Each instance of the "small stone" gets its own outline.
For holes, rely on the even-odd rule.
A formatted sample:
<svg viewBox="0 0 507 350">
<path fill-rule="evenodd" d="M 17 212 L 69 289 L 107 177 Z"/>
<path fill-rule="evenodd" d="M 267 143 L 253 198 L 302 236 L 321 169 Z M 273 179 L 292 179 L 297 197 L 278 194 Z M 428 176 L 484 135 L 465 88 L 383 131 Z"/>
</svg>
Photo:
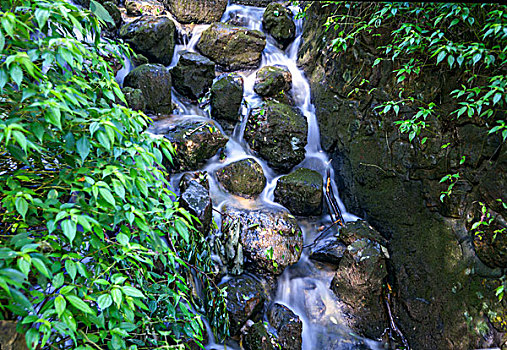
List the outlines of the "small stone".
<svg viewBox="0 0 507 350">
<path fill-rule="evenodd" d="M 256 79 L 254 87 L 254 91 L 262 97 L 268 97 L 277 99 L 282 102 L 290 99 L 289 92 L 292 87 L 292 75 L 286 66 L 266 66 L 257 71 Z"/>
<path fill-rule="evenodd" d="M 234 162 L 217 171 L 216 173 L 218 180 L 225 189 L 233 194 L 247 198 L 255 197 L 262 192 L 266 184 L 266 178 L 264 175 L 261 165 L 253 159 L 249 158 Z"/>
</svg>

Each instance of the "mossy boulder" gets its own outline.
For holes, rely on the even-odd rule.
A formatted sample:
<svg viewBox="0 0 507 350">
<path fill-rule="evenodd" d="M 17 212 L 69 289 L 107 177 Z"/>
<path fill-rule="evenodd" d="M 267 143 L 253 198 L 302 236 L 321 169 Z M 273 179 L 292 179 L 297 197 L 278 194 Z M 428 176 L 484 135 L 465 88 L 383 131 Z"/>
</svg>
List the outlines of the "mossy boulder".
<svg viewBox="0 0 507 350">
<path fill-rule="evenodd" d="M 268 319 L 271 326 L 276 329 L 276 339 L 282 350 L 302 350 L 302 322 L 298 316 L 287 307 L 281 304 L 276 303 L 271 306 L 268 312 Z"/>
<path fill-rule="evenodd" d="M 307 143 L 307 132 L 308 128 L 306 119 L 299 110 L 288 105 L 274 102 L 269 100 L 262 107 L 252 110 L 247 122 L 245 133 L 245 138 L 252 150 L 253 150 L 268 162 L 269 165 L 278 171 L 287 172 L 296 165 L 300 163 L 305 157 L 305 147 Z"/>
<path fill-rule="evenodd" d="M 258 67 L 261 59 L 261 55 L 266 43 L 266 38 L 263 32 L 223 23 L 213 23 L 210 27 L 203 32 L 197 46 L 198 50 L 204 55 L 208 57 L 219 65 L 224 71 L 233 71 L 243 69 L 250 69 Z"/>
<path fill-rule="evenodd" d="M 131 71 L 124 79 L 124 86 L 141 90 L 146 102 L 146 109 L 154 113 L 169 113 L 172 111 L 171 96 L 171 74 L 167 68 L 160 64 L 144 64 Z"/>
<path fill-rule="evenodd" d="M 122 91 L 123 91 L 128 107 L 136 111 L 142 111 L 146 110 L 146 102 L 145 98 L 141 89 L 136 89 L 129 87 L 124 87 Z"/>
<path fill-rule="evenodd" d="M 173 85 L 177 91 L 192 100 L 196 100 L 207 92 L 211 86 L 215 77 L 215 63 L 198 53 L 185 51 L 180 56 L 177 64 L 171 71 L 173 81 Z"/>
<path fill-rule="evenodd" d="M 135 16 L 147 15 L 152 16 L 158 16 L 162 14 L 165 10 L 164 5 L 160 2 L 156 0 L 125 0 L 125 7 L 128 15 Z"/>
<path fill-rule="evenodd" d="M 162 0 L 168 9 L 180 23 L 188 24 L 191 23 L 206 23 L 219 22 L 227 6 L 228 0 L 222 0 Z"/>
<path fill-rule="evenodd" d="M 256 209 L 252 210 L 246 209 L 240 209 L 228 206 L 224 210 L 225 214 L 222 221 L 222 227 L 229 225 L 231 221 L 237 220 L 240 224 L 240 242 L 243 248 L 243 254 L 246 259 L 246 266 L 252 270 L 273 275 L 280 275 L 286 267 L 296 263 L 299 259 L 301 254 L 303 241 L 302 236 L 302 232 L 298 225 L 296 220 L 288 211 L 271 208 Z"/>
<path fill-rule="evenodd" d="M 264 175 L 261 165 L 253 159 L 250 158 L 231 163 L 220 169 L 216 173 L 219 182 L 229 192 L 242 197 L 249 198 L 259 195 L 263 190 L 266 184 L 266 178 Z"/>
<path fill-rule="evenodd" d="M 195 227 L 203 236 L 207 235 L 211 224 L 212 214 L 212 203 L 209 191 L 209 185 L 206 177 L 208 173 L 198 172 L 193 173 L 186 173 L 181 179 L 179 184 L 180 192 L 180 199 L 179 201 L 182 207 L 187 210 L 199 220 L 194 222 Z"/>
<path fill-rule="evenodd" d="M 226 287 L 226 307 L 230 322 L 230 334 L 233 336 L 238 334 L 240 330 L 248 319 L 255 318 L 261 312 L 267 297 L 262 285 L 259 281 L 247 275 L 243 275 L 231 278 L 221 285 L 221 287 Z"/>
<path fill-rule="evenodd" d="M 218 77 L 218 78 L 213 84 L 211 88 L 210 102 L 212 119 L 223 120 L 233 123 L 239 121 L 241 104 L 243 99 L 243 79 L 238 73 L 224 73 Z"/>
<path fill-rule="evenodd" d="M 148 131 L 156 135 L 163 135 L 175 145 L 176 153 L 173 166 L 167 163 L 168 167 L 176 171 L 194 171 L 199 169 L 205 162 L 216 154 L 227 143 L 228 139 L 211 119 L 195 116 L 173 116 L 166 119 L 157 120 L 154 124 Z"/>
<path fill-rule="evenodd" d="M 142 54 L 148 58 L 151 62 L 160 63 L 167 66 L 171 64 L 175 43 L 175 26 L 172 20 L 166 17 L 143 16 L 123 26 L 120 30 L 120 37 L 132 47 L 137 52 Z"/>
<path fill-rule="evenodd" d="M 296 28 L 291 10 L 278 3 L 273 2 L 268 5 L 263 15 L 263 26 L 267 32 L 275 38 L 282 48 L 286 47 L 294 40 L 296 32 Z"/>
<path fill-rule="evenodd" d="M 247 350 L 275 350 L 280 349 L 279 345 L 276 342 L 275 338 L 272 334 L 268 332 L 266 325 L 262 321 L 256 323 L 249 327 L 245 334 L 243 339 L 244 349 Z"/>
<path fill-rule="evenodd" d="M 323 180 L 321 174 L 313 170 L 304 168 L 300 168 L 289 174 L 279 178 L 274 193 L 275 201 L 285 206 L 293 215 L 308 216 L 313 216 L 320 215 L 322 211 L 323 193 Z"/>
<path fill-rule="evenodd" d="M 292 75 L 286 66 L 277 65 L 275 66 L 266 66 L 261 68 L 257 73 L 254 87 L 254 91 L 260 96 L 274 98 L 282 102 L 290 100 L 289 92 L 292 87 Z"/>
</svg>

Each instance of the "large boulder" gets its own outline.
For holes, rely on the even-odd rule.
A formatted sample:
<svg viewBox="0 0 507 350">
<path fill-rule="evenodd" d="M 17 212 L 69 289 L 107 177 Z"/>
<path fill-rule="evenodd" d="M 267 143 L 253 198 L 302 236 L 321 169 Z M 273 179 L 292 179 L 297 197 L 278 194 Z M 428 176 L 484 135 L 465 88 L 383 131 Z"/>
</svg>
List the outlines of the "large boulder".
<svg viewBox="0 0 507 350">
<path fill-rule="evenodd" d="M 226 307 L 230 322 L 230 334 L 233 336 L 239 333 L 240 330 L 248 319 L 254 318 L 261 312 L 267 297 L 266 293 L 261 282 L 247 275 L 242 275 L 229 279 L 220 286 L 222 287 L 226 287 Z"/>
<path fill-rule="evenodd" d="M 120 37 L 126 41 L 135 51 L 144 55 L 151 61 L 162 64 L 167 66 L 171 64 L 175 43 L 175 26 L 172 20 L 166 17 L 143 16 L 130 23 L 123 26 L 120 30 Z"/>
<path fill-rule="evenodd" d="M 388 325 L 387 317 L 384 312 L 383 288 L 384 279 L 387 275 L 385 248 L 380 244 L 383 240 L 378 232 L 364 222 L 347 223 L 340 233 L 341 237 L 348 245 L 331 284 L 331 288 L 344 304 L 346 312 L 349 316 L 347 320 L 348 325 L 360 335 L 371 338 L 380 338 Z"/>
<path fill-rule="evenodd" d="M 224 71 L 232 71 L 242 69 L 250 69 L 258 67 L 261 59 L 261 55 L 266 43 L 266 37 L 262 32 L 255 30 L 251 30 L 244 27 L 235 26 L 223 23 L 213 23 L 210 27 L 203 32 L 197 46 L 198 49 L 201 53 L 217 63 Z"/>
<path fill-rule="evenodd" d="M 215 63 L 198 53 L 185 51 L 180 56 L 177 64 L 171 71 L 173 81 L 173 85 L 177 91 L 192 100 L 196 100 L 205 94 L 211 86 L 215 77 Z"/>
<path fill-rule="evenodd" d="M 141 90 L 145 100 L 147 110 L 156 113 L 169 113 L 172 111 L 171 94 L 171 75 L 168 69 L 159 64 L 144 64 L 131 71 L 124 79 L 124 86 Z"/>
<path fill-rule="evenodd" d="M 252 110 L 247 122 L 245 133 L 245 137 L 251 148 L 263 158 L 267 160 L 268 164 L 275 169 L 283 172 L 287 172 L 296 165 L 300 163 L 305 157 L 305 147 L 307 143 L 307 122 L 305 117 L 296 108 L 283 104 L 270 101 L 265 103 L 262 107 Z"/>
<path fill-rule="evenodd" d="M 243 254 L 246 259 L 247 264 L 254 270 L 270 274 L 277 275 L 282 273 L 286 267 L 296 263 L 299 259 L 301 255 L 303 240 L 301 231 L 294 217 L 284 210 L 274 209 L 254 209 L 254 210 L 225 207 L 222 225 L 230 225 L 230 221 L 239 221 L 240 227 L 240 242 L 243 248 Z"/>
<path fill-rule="evenodd" d="M 292 87 L 292 75 L 286 66 L 277 65 L 275 66 L 266 66 L 261 68 L 257 73 L 254 87 L 254 91 L 262 97 L 268 97 L 277 99 L 281 102 L 289 100 L 290 96 L 289 92 Z"/>
<path fill-rule="evenodd" d="M 226 190 L 236 195 L 248 198 L 254 197 L 260 194 L 263 190 L 266 184 L 266 178 L 264 175 L 261 165 L 254 159 L 250 158 L 231 163 L 220 169 L 216 173 L 219 182 Z"/>
<path fill-rule="evenodd" d="M 135 16 L 147 15 L 152 16 L 158 16 L 162 14 L 165 10 L 164 5 L 160 2 L 156 0 L 125 0 L 125 8 L 128 15 Z"/>
<path fill-rule="evenodd" d="M 200 222 L 195 222 L 196 229 L 203 235 L 207 235 L 210 227 L 212 216 L 212 203 L 209 191 L 209 185 L 206 177 L 208 173 L 198 172 L 193 173 L 186 173 L 181 179 L 179 184 L 180 192 L 180 205 L 197 218 Z"/>
<path fill-rule="evenodd" d="M 212 119 L 223 120 L 235 123 L 240 119 L 240 110 L 243 97 L 243 79 L 238 73 L 224 73 L 218 77 L 211 87 L 210 102 Z"/>
<path fill-rule="evenodd" d="M 133 110 L 138 111 L 142 111 L 146 110 L 146 102 L 145 98 L 141 89 L 135 89 L 127 86 L 122 89 L 124 95 L 127 102 L 127 106 Z"/>
<path fill-rule="evenodd" d="M 321 175 L 316 171 L 304 168 L 299 168 L 290 174 L 282 176 L 278 179 L 274 193 L 274 197 L 275 201 L 285 206 L 293 215 L 308 216 L 313 216 L 320 215 L 322 211 L 323 193 L 323 180 Z"/>
<path fill-rule="evenodd" d="M 268 5 L 263 15 L 263 25 L 266 31 L 275 38 L 278 43 L 284 48 L 294 40 L 296 32 L 296 27 L 292 18 L 293 16 L 292 12 L 281 4 L 273 2 Z"/>
<path fill-rule="evenodd" d="M 276 303 L 269 309 L 268 316 L 269 323 L 276 329 L 277 343 L 280 344 L 282 350 L 300 350 L 302 347 L 302 322 L 298 316 L 288 308 L 280 304 Z"/>
<path fill-rule="evenodd" d="M 228 0 L 222 0 L 164 0 L 165 5 L 178 21 L 178 22 L 186 24 L 193 23 L 206 23 L 219 22 L 227 6 Z"/>
<path fill-rule="evenodd" d="M 175 147 L 176 154 L 172 165 L 168 164 L 167 165 L 177 171 L 187 171 L 198 170 L 205 162 L 216 154 L 227 143 L 228 139 L 220 130 L 211 119 L 195 116 L 173 116 L 167 119 L 157 120 L 154 124 L 148 131 L 156 135 L 163 135 L 172 142 Z"/>
</svg>

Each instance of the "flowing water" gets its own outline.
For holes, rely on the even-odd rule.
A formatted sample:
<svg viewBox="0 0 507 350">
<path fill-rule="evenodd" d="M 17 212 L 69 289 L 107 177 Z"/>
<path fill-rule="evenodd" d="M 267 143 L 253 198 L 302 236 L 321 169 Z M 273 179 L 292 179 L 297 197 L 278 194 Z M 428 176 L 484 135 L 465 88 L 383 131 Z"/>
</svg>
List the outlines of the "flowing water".
<svg viewBox="0 0 507 350">
<path fill-rule="evenodd" d="M 296 264 L 286 269 L 279 279 L 275 301 L 285 305 L 298 315 L 303 323 L 303 349 L 380 349 L 379 343 L 353 335 L 344 325 L 344 315 L 340 308 L 340 302 L 329 288 L 333 277 L 333 270 L 313 263 L 308 257 L 308 249 L 304 249 L 300 261 Z M 210 191 L 214 206 L 218 211 L 227 202 L 234 202 L 238 205 L 249 208 L 272 207 L 281 207 L 273 201 L 276 182 L 281 175 L 272 170 L 265 161 L 256 157 L 250 150 L 243 138 L 243 134 L 250 109 L 257 107 L 263 102 L 253 89 L 256 75 L 256 71 L 240 72 L 244 80 L 244 102 L 242 112 L 242 120 L 236 127 L 225 149 L 226 161 L 220 162 L 218 155 L 208 161 L 203 170 L 209 173 Z M 264 50 L 260 67 L 278 64 L 288 67 L 292 75 L 293 84 L 292 92 L 295 105 L 308 120 L 308 141 L 305 160 L 295 168 L 304 167 L 320 172 L 325 181 L 326 173 L 330 170 L 330 177 L 334 180 L 334 173 L 327 155 L 321 148 L 319 131 L 314 108 L 311 102 L 310 86 L 302 71 L 297 66 L 297 54 L 301 40 L 302 20 L 296 20 L 296 40 L 284 51 L 276 46 L 273 38 L 267 35 L 267 44 Z M 247 200 L 228 194 L 219 187 L 213 174 L 219 169 L 228 164 L 244 158 L 255 158 L 261 165 L 267 179 L 266 187 L 257 200 Z M 231 21 L 251 29 L 262 30 L 262 22 L 263 8 L 229 4 L 221 21 Z M 312 220 L 302 220 L 298 222 L 304 233 L 305 246 L 311 244 L 319 234 L 319 227 L 331 225 L 331 218 L 327 214 Z M 195 104 L 188 102 L 173 89 L 173 100 L 178 106 L 174 113 L 184 115 L 186 118 L 208 118 L 208 111 Z M 182 43 L 176 46 L 173 61 L 170 67 L 175 66 L 182 50 L 194 51 L 201 34 L 210 25 L 198 25 L 193 28 L 191 33 L 183 35 Z M 347 212 L 338 195 L 336 199 L 345 221 L 357 220 L 357 217 Z M 224 349 L 226 345 L 216 344 L 211 335 L 207 349 Z M 172 181 L 175 189 L 181 176 L 175 176 Z M 334 193 L 338 193 L 336 184 L 331 181 Z M 234 345 L 228 344 L 226 349 L 235 349 Z M 214 219 L 220 223 L 219 216 Z M 295 13 L 297 8 L 291 8 Z"/>
</svg>

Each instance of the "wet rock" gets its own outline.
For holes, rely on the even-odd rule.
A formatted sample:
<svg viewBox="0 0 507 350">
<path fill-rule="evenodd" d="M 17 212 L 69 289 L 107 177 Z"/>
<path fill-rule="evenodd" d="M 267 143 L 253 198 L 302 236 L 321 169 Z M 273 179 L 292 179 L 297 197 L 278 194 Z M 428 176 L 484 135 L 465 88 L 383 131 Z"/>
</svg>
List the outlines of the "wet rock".
<svg viewBox="0 0 507 350">
<path fill-rule="evenodd" d="M 141 90 L 140 89 L 136 89 L 129 87 L 124 87 L 123 90 L 124 95 L 127 102 L 128 107 L 136 111 L 144 111 L 146 108 L 146 103 L 145 98 Z"/>
<path fill-rule="evenodd" d="M 237 4 L 251 6 L 261 7 L 265 7 L 273 1 L 271 0 L 232 0 L 232 3 Z"/>
<path fill-rule="evenodd" d="M 138 67 L 133 70 L 125 77 L 124 86 L 141 90 L 145 100 L 147 110 L 156 113 L 169 113 L 172 111 L 171 96 L 171 74 L 163 65 L 157 64 L 146 64 Z"/>
<path fill-rule="evenodd" d="M 231 278 L 221 285 L 221 287 L 226 287 L 226 307 L 230 322 L 230 334 L 234 335 L 238 334 L 240 330 L 248 319 L 255 318 L 260 311 L 261 311 L 266 300 L 266 294 L 264 293 L 262 283 L 247 275 L 240 276 Z"/>
<path fill-rule="evenodd" d="M 339 231 L 339 239 L 347 245 L 349 245 L 360 239 L 367 239 L 382 246 L 386 247 L 387 243 L 386 239 L 377 231 L 364 220 L 356 220 L 358 221 L 350 222 L 346 223 L 345 226 L 341 227 Z"/>
<path fill-rule="evenodd" d="M 165 10 L 164 6 L 161 2 L 154 0 L 125 0 L 125 7 L 128 15 L 133 16 L 139 16 L 143 15 L 154 16 L 158 16 L 162 14 Z"/>
<path fill-rule="evenodd" d="M 238 73 L 226 73 L 221 75 L 213 84 L 211 88 L 210 102 L 211 108 L 211 117 L 218 120 L 223 120 L 235 123 L 240 120 L 240 113 L 241 103 L 243 99 L 243 79 Z"/>
<path fill-rule="evenodd" d="M 164 0 L 165 5 L 178 21 L 178 22 L 186 24 L 191 23 L 210 23 L 220 21 L 221 18 L 226 8 L 228 1 L 224 0 Z"/>
<path fill-rule="evenodd" d="M 10 321 L 0 320 L 0 343 L 2 350 L 27 350 L 28 348 L 25 340 L 25 336 L 17 332 L 16 327 L 16 322 Z"/>
<path fill-rule="evenodd" d="M 204 95 L 211 86 L 215 77 L 215 64 L 207 58 L 197 53 L 185 51 L 180 56 L 177 64 L 171 71 L 173 81 L 173 85 L 177 91 L 192 100 L 196 100 Z"/>
<path fill-rule="evenodd" d="M 175 44 L 175 26 L 172 20 L 166 17 L 143 16 L 130 23 L 123 26 L 120 30 L 120 37 L 126 41 L 135 51 L 142 54 L 152 61 L 158 63 L 168 66 L 171 63 Z"/>
<path fill-rule="evenodd" d="M 345 305 L 346 312 L 351 315 L 347 320 L 351 328 L 360 334 L 369 338 L 380 338 L 388 325 L 383 306 L 382 291 L 384 278 L 387 276 L 386 261 L 382 246 L 371 238 L 381 236 L 372 228 L 366 234 L 366 224 L 347 223 L 345 227 L 350 233 L 347 237 L 350 243 L 341 260 L 336 273 L 331 284 L 332 289 Z M 361 225 L 361 230 L 354 229 Z M 359 232 L 365 232 L 363 237 Z M 349 226 L 353 226 L 351 230 Z"/>
<path fill-rule="evenodd" d="M 248 264 L 252 269 L 277 275 L 282 273 L 285 268 L 295 263 L 299 260 L 301 253 L 303 240 L 301 230 L 297 224 L 297 221 L 287 211 L 276 209 L 260 209 L 252 210 L 227 207 L 224 210 L 225 214 L 223 218 L 222 226 L 226 225 L 231 221 L 238 220 L 241 225 L 240 230 L 241 234 L 240 241 L 243 247 L 243 252 Z"/>
<path fill-rule="evenodd" d="M 254 197 L 260 194 L 263 190 L 266 184 L 266 178 L 264 175 L 261 165 L 253 159 L 250 158 L 231 163 L 216 172 L 218 180 L 225 189 L 233 194 L 248 198 Z"/>
<path fill-rule="evenodd" d="M 244 272 L 244 264 L 243 247 L 241 243 L 241 222 L 238 220 L 230 220 L 222 223 L 221 230 L 218 230 L 212 237 L 212 245 L 217 256 L 219 256 L 221 262 L 220 266 L 223 274 L 239 275 Z"/>
<path fill-rule="evenodd" d="M 325 263 L 333 264 L 337 266 L 341 260 L 346 249 L 346 245 L 338 239 L 340 238 L 333 235 L 316 241 L 314 246 L 311 251 L 310 256 L 311 259 Z"/>
<path fill-rule="evenodd" d="M 307 122 L 303 115 L 296 109 L 284 104 L 268 101 L 260 108 L 252 110 L 247 122 L 245 133 L 245 138 L 252 149 L 268 162 L 270 166 L 279 171 L 286 172 L 303 160 L 305 156 L 305 147 L 307 143 Z"/>
<path fill-rule="evenodd" d="M 157 121 L 148 131 L 156 135 L 163 135 L 172 142 L 176 150 L 176 154 L 173 166 L 167 165 L 178 171 L 185 171 L 198 170 L 205 162 L 216 154 L 227 143 L 228 139 L 218 128 L 214 121 L 206 118 L 194 116 L 173 116 L 171 118 Z"/>
<path fill-rule="evenodd" d="M 269 97 L 277 99 L 281 102 L 288 101 L 290 98 L 289 92 L 292 87 L 292 76 L 287 67 L 279 65 L 275 66 L 266 66 L 261 68 L 257 73 L 254 87 L 254 91 L 262 97 Z"/>
<path fill-rule="evenodd" d="M 280 344 L 282 350 L 297 350 L 302 348 L 302 322 L 298 316 L 288 308 L 282 304 L 275 303 L 270 309 L 268 313 L 268 319 L 270 323 L 277 331 L 277 343 Z"/>
<path fill-rule="evenodd" d="M 267 32 L 274 37 L 283 49 L 294 40 L 296 32 L 296 27 L 292 18 L 293 16 L 292 12 L 281 4 L 272 2 L 267 7 L 263 15 L 263 26 Z"/>
<path fill-rule="evenodd" d="M 209 184 L 206 177 L 208 173 L 202 172 L 197 172 L 193 173 L 188 173 L 184 175 L 180 181 L 179 187 L 180 187 L 180 205 L 187 210 L 193 215 L 198 218 L 199 222 L 195 224 L 196 229 L 204 235 L 208 235 L 212 217 L 212 203 L 209 191 Z"/>
<path fill-rule="evenodd" d="M 316 171 L 304 168 L 299 168 L 290 174 L 283 176 L 278 179 L 274 193 L 274 197 L 275 201 L 283 205 L 294 215 L 307 216 L 313 216 L 320 215 L 322 211 L 323 187 L 323 183 L 322 176 Z"/>
<path fill-rule="evenodd" d="M 223 23 L 213 23 L 210 27 L 203 32 L 197 46 L 198 50 L 204 55 L 208 57 L 219 65 L 226 71 L 230 71 L 255 68 L 259 65 L 262 52 L 266 44 L 266 40 L 265 36 L 262 32 L 255 30 L 251 30 L 243 27 L 235 26 Z"/>
<path fill-rule="evenodd" d="M 243 342 L 245 350 L 273 350 L 280 349 L 274 338 L 272 334 L 267 331 L 267 326 L 262 322 L 258 322 L 249 327 L 245 336 L 244 334 Z"/>
</svg>

